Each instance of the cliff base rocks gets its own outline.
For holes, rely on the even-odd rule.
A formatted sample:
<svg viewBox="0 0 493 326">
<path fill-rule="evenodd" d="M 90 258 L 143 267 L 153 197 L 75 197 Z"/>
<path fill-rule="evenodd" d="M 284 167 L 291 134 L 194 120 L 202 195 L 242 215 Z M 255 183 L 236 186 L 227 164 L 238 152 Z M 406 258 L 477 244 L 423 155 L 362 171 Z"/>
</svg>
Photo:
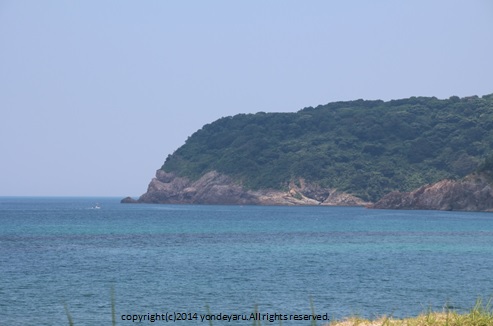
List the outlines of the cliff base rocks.
<svg viewBox="0 0 493 326">
<path fill-rule="evenodd" d="M 122 203 L 194 204 L 251 205 L 315 205 L 338 206 L 364 206 L 377 209 L 409 209 L 432 210 L 485 211 L 493 211 L 493 179 L 490 173 L 473 173 L 460 180 L 443 180 L 436 183 L 423 186 L 411 192 L 403 192 L 395 191 L 388 194 L 375 203 L 370 203 L 352 195 L 333 189 L 322 188 L 318 185 L 307 182 L 302 178 L 290 182 L 286 191 L 269 189 L 253 190 L 246 189 L 226 175 L 213 171 L 204 174 L 200 179 L 193 181 L 159 169 L 149 185 L 146 193 L 137 200 L 129 197 L 122 199 Z"/>
<path fill-rule="evenodd" d="M 335 189 L 328 189 L 306 182 L 302 179 L 290 183 L 287 191 L 266 189 L 258 190 L 250 190 L 246 189 L 229 177 L 214 171 L 208 172 L 196 181 L 192 181 L 187 178 L 179 177 L 172 173 L 168 173 L 159 169 L 149 185 L 146 193 L 136 200 L 129 197 L 122 199 L 121 203 L 155 203 L 178 204 L 220 204 L 243 205 L 318 205 L 341 206 L 362 206 L 370 204 L 361 199 L 346 193 L 340 192 Z"/>
<path fill-rule="evenodd" d="M 493 189 L 491 177 L 486 173 L 475 173 L 467 176 L 460 180 L 443 180 L 433 184 L 423 186 L 411 192 L 392 192 L 386 195 L 376 203 L 367 207 L 382 209 L 412 209 L 435 210 L 485 211 L 493 211 Z"/>
</svg>

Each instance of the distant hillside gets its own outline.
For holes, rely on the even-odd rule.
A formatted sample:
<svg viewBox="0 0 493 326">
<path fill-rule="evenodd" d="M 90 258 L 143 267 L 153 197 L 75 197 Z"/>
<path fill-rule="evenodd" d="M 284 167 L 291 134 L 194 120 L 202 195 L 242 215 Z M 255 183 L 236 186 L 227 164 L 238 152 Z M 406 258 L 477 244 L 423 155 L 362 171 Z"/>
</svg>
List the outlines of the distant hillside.
<svg viewBox="0 0 493 326">
<path fill-rule="evenodd" d="M 476 96 L 463 98 L 455 97 L 443 100 L 432 97 L 415 97 L 387 102 L 356 100 L 305 108 L 295 113 L 271 113 L 243 114 L 222 118 L 203 127 L 188 138 L 185 144 L 169 155 L 161 169 L 166 172 L 196 181 L 207 172 L 216 171 L 230 177 L 241 186 L 251 190 L 268 189 L 287 190 L 290 182 L 302 179 L 325 188 L 334 188 L 374 202 L 393 190 L 408 191 L 444 179 L 458 179 L 475 170 L 487 155 L 493 151 L 493 94 L 481 97 Z"/>
</svg>

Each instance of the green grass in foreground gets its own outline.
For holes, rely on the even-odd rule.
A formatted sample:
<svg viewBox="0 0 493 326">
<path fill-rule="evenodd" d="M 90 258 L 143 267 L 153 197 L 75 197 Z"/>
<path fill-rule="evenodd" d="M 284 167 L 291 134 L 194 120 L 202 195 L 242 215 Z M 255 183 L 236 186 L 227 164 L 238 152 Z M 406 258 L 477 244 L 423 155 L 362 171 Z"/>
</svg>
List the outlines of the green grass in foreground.
<svg viewBox="0 0 493 326">
<path fill-rule="evenodd" d="M 454 311 L 446 310 L 442 312 L 434 312 L 430 311 L 422 314 L 416 317 L 401 319 L 395 319 L 391 317 L 383 317 L 373 320 L 368 320 L 355 317 L 351 317 L 341 321 L 334 321 L 329 324 L 331 326 L 493 326 L 493 311 L 491 303 L 491 300 L 484 304 L 481 299 L 478 299 L 475 305 L 468 313 L 460 314 Z"/>
<path fill-rule="evenodd" d="M 482 299 L 478 299 L 472 309 L 467 313 L 460 314 L 452 310 L 447 309 L 441 312 L 428 311 L 416 317 L 400 319 L 395 319 L 391 317 L 384 316 L 373 320 L 364 319 L 357 317 L 351 317 L 338 321 L 333 321 L 323 324 L 323 326 L 493 326 L 493 313 L 492 300 L 490 299 L 487 303 L 483 303 Z M 116 313 L 114 295 L 114 290 L 111 290 L 111 297 L 112 326 L 116 326 Z M 71 315 L 65 304 L 65 311 L 69 322 L 69 326 L 74 326 L 75 324 Z M 252 326 L 262 326 L 261 321 L 254 321 Z M 309 326 L 317 326 L 317 321 L 311 321 Z M 311 306 L 312 314 L 315 314 L 313 303 L 311 300 Z M 209 306 L 206 306 L 207 312 L 210 314 Z M 268 322 L 263 325 L 273 325 L 273 323 Z M 257 306 L 255 306 L 255 312 L 259 312 Z M 213 325 L 212 321 L 209 321 L 209 326 Z M 278 324 L 282 326 L 281 320 Z"/>
</svg>

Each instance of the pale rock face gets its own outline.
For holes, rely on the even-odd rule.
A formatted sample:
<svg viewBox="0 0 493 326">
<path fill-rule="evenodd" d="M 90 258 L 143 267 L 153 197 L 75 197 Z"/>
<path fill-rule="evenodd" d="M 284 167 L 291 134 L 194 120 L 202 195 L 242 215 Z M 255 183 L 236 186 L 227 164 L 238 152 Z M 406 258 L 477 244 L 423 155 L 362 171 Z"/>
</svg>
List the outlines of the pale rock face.
<svg viewBox="0 0 493 326">
<path fill-rule="evenodd" d="M 493 191 L 490 178 L 484 174 L 471 174 L 460 180 L 443 180 L 433 184 L 424 186 L 410 192 L 392 192 L 386 195 L 371 207 L 373 208 L 392 209 L 414 209 L 437 210 L 487 211 L 493 211 Z"/>
<path fill-rule="evenodd" d="M 341 192 L 334 190 L 329 195 L 324 201 L 321 205 L 336 206 L 365 206 L 371 204 L 362 200 L 362 199 L 347 193 Z"/>
<path fill-rule="evenodd" d="M 443 180 L 433 184 L 423 186 L 411 192 L 391 192 L 374 204 L 366 202 L 359 198 L 347 193 L 341 192 L 336 189 L 324 188 L 301 179 L 291 181 L 285 191 L 269 189 L 253 190 L 248 190 L 228 176 L 214 171 L 204 174 L 200 179 L 193 181 L 158 169 L 156 177 L 151 180 L 146 193 L 136 200 L 129 197 L 122 199 L 122 203 L 157 203 L 180 204 L 217 204 L 240 205 L 315 205 L 338 206 L 365 206 L 370 208 L 391 209 L 455 210 L 472 211 L 493 211 L 493 186 L 491 176 L 484 174 L 471 174 L 460 180 Z"/>
<path fill-rule="evenodd" d="M 285 191 L 268 189 L 256 190 L 248 190 L 228 176 L 214 171 L 204 174 L 200 179 L 193 181 L 158 169 L 156 177 L 151 180 L 147 192 L 136 201 L 126 198 L 123 202 L 187 204 L 220 204 L 243 205 L 320 205 L 343 206 L 361 206 L 370 204 L 354 196 L 332 189 L 328 189 L 309 183 L 302 179 L 289 183 L 289 190 Z"/>
</svg>

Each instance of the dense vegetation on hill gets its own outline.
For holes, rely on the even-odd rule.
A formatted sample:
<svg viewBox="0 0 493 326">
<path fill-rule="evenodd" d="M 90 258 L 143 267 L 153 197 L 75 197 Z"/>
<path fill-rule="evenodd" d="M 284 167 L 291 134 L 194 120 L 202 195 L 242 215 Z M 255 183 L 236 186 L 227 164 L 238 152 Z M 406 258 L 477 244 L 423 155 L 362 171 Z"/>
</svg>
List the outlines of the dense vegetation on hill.
<svg viewBox="0 0 493 326">
<path fill-rule="evenodd" d="M 433 97 L 415 97 L 387 102 L 356 100 L 305 108 L 295 113 L 269 113 L 243 114 L 222 118 L 205 126 L 189 137 L 184 145 L 167 158 L 161 169 L 194 179 L 213 169 L 231 176 L 247 187 L 253 189 L 266 188 L 284 189 L 290 181 L 301 177 L 325 187 L 334 187 L 373 202 L 392 190 L 409 191 L 424 184 L 447 178 L 459 178 L 477 169 L 487 156 L 493 152 L 493 94 L 485 96 L 461 98 L 454 96 L 443 101 Z"/>
</svg>

